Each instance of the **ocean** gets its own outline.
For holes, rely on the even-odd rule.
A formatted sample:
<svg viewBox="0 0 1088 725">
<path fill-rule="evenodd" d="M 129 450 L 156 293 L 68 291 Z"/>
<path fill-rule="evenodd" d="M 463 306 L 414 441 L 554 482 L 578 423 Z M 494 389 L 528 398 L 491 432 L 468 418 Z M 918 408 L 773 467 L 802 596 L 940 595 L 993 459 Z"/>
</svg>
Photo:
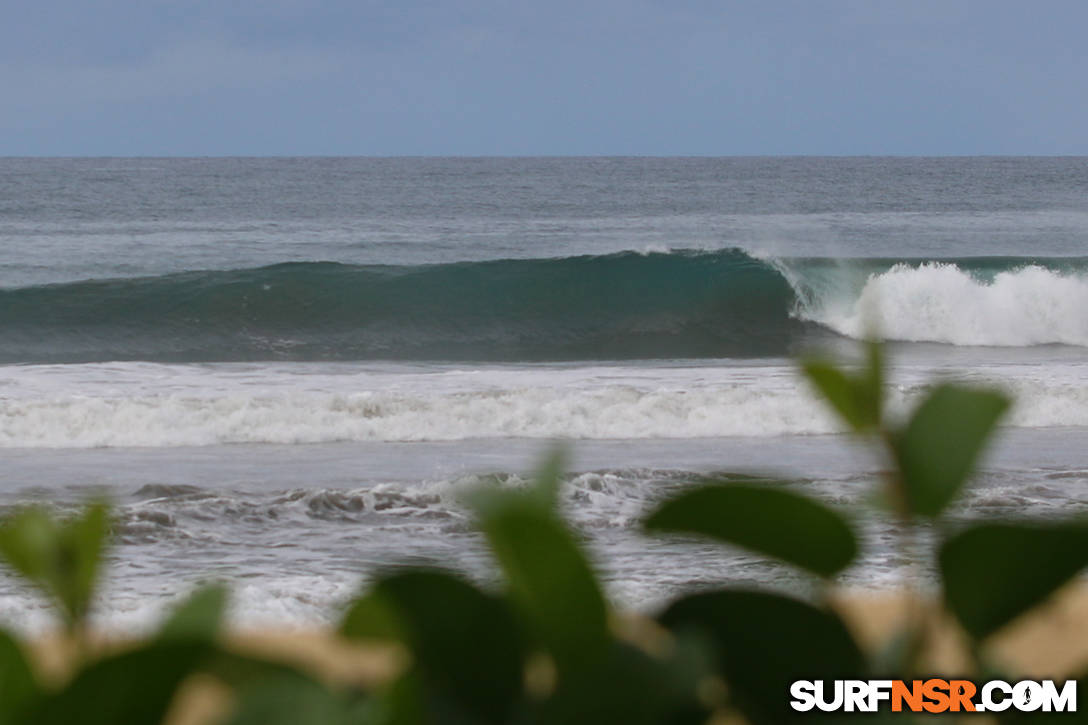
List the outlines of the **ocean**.
<svg viewBox="0 0 1088 725">
<path fill-rule="evenodd" d="M 902 416 L 936 379 L 1001 386 L 1017 400 L 973 487 L 953 515 L 1065 516 L 1088 509 L 1088 158 L 508 158 L 0 159 L 0 510 L 34 502 L 65 512 L 92 496 L 107 496 L 115 506 L 114 546 L 95 618 L 104 627 L 137 632 L 198 583 L 225 579 L 235 592 L 231 618 L 240 626 L 314 626 L 335 620 L 340 607 L 381 567 L 437 563 L 489 582 L 496 574 L 461 498 L 477 486 L 523 486 L 538 461 L 558 444 L 568 453 L 563 509 L 584 540 L 616 605 L 646 612 L 679 593 L 723 582 L 803 589 L 807 581 L 758 557 L 692 539 L 644 536 L 638 522 L 656 503 L 706 473 L 725 471 L 774 476 L 853 515 L 865 532 L 866 555 L 840 578 L 843 587 L 888 588 L 915 566 L 892 547 L 893 530 L 865 508 L 884 463 L 847 436 L 797 375 L 796 356 L 821 349 L 849 360 L 872 323 L 889 339 L 891 410 Z M 23 631 L 47 627 L 51 615 L 37 596 L 5 572 L 0 575 L 0 625 Z"/>
</svg>

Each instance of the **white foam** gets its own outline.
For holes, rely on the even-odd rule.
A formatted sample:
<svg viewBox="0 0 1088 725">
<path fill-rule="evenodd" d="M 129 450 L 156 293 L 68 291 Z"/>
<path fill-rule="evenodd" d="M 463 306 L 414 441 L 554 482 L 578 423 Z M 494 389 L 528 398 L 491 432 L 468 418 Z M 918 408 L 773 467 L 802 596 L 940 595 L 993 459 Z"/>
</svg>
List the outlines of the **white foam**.
<svg viewBox="0 0 1088 725">
<path fill-rule="evenodd" d="M 1027 266 L 995 275 L 992 281 L 980 280 L 952 264 L 928 263 L 917 267 L 901 264 L 883 273 L 870 276 L 856 299 L 849 301 L 822 300 L 801 312 L 803 316 L 851 337 L 861 337 L 874 323 L 885 339 L 981 346 L 1026 346 L 1056 343 L 1088 347 L 1088 277 L 1060 273 L 1037 266 Z"/>
<path fill-rule="evenodd" d="M 570 439 L 664 439 L 825 434 L 841 428 L 790 364 L 637 366 L 497 366 L 469 369 L 446 366 L 382 366 L 283 364 L 164 365 L 145 363 L 0 367 L 0 448 L 180 447 L 243 443 L 297 444 L 348 441 L 453 441 L 485 438 Z M 1088 372 L 1082 364 L 1007 364 L 976 367 L 971 380 L 1004 386 L 1018 401 L 1009 423 L 1029 427 L 1088 425 Z M 902 413 L 913 403 L 933 376 L 931 368 L 898 369 L 889 408 Z"/>
<path fill-rule="evenodd" d="M 630 438 L 677 438 L 829 432 L 834 424 L 810 396 L 798 388 L 783 390 L 758 390 L 736 385 L 685 390 L 658 389 L 642 390 L 625 385 L 582 391 L 536 388 L 429 395 L 366 392 L 337 394 L 305 393 L 270 395 L 231 395 L 211 398 L 168 395 L 127 398 L 76 398 L 0 401 L 0 447 L 194 446 L 233 443 L 312 443 L 342 441 L 432 441 L 498 437 L 623 439 Z"/>
<path fill-rule="evenodd" d="M 0 402 L 0 447 L 84 448 L 141 446 L 158 447 L 197 446 L 239 443 L 305 444 L 344 441 L 450 441 L 482 438 L 654 439 L 817 434 L 837 431 L 839 426 L 803 386 L 780 390 L 752 389 L 738 385 L 686 390 L 640 390 L 629 387 L 611 387 L 590 391 L 531 389 L 424 396 L 372 393 L 195 398 L 176 396 L 98 399 L 94 398 Z M 1051 386 L 1035 380 L 1011 386 L 1021 403 L 1012 423 L 1025 426 L 1088 425 L 1088 384 Z M 917 396 L 915 391 L 908 391 L 900 405 Z"/>
</svg>

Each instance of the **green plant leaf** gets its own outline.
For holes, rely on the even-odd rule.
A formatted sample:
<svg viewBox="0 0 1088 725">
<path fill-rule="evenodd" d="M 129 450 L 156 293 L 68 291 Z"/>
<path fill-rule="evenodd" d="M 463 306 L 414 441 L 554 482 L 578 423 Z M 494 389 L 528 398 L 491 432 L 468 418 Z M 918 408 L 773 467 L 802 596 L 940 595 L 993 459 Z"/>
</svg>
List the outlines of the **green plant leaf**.
<svg viewBox="0 0 1088 725">
<path fill-rule="evenodd" d="M 555 490 L 557 486 L 557 465 L 545 467 L 546 475 L 527 491 L 478 491 L 472 502 L 478 512 L 479 524 L 506 577 L 511 600 L 524 616 L 530 630 L 551 652 L 561 672 L 578 669 L 603 650 L 609 638 L 607 627 L 607 608 L 590 565 L 571 533 L 554 510 Z"/>
<path fill-rule="evenodd" d="M 377 633 L 396 633 L 410 649 L 421 680 L 436 702 L 445 703 L 443 709 L 469 713 L 474 722 L 506 723 L 521 693 L 526 646 L 517 622 L 507 603 L 450 574 L 438 571 L 421 570 L 394 573 L 379 579 L 358 606 L 350 609 L 341 630 L 346 636 L 368 638 Z M 395 617 L 396 624 L 390 627 L 390 615 Z"/>
<path fill-rule="evenodd" d="M 559 497 L 566 457 L 562 448 L 557 448 L 544 457 L 535 470 L 530 485 L 519 488 L 497 488 L 491 485 L 476 487 L 465 496 L 465 503 L 484 517 L 493 510 L 509 508 L 516 505 L 520 507 L 554 514 L 558 509 Z"/>
<path fill-rule="evenodd" d="M 727 485 L 709 485 L 686 492 L 666 502 L 648 518 L 645 525 L 652 530 L 702 534 L 780 559 L 825 577 L 832 576 L 851 563 L 857 553 L 857 542 L 851 527 L 834 511 L 803 496 L 774 486 L 731 483 Z"/>
<path fill-rule="evenodd" d="M 255 686 L 266 680 L 295 678 L 310 679 L 308 675 L 303 674 L 297 667 L 278 661 L 257 656 L 244 655 L 218 647 L 212 647 L 206 658 L 201 665 L 201 671 L 210 674 L 237 692 Z"/>
<path fill-rule="evenodd" d="M 940 546 L 939 563 L 947 605 L 968 633 L 977 640 L 985 638 L 1047 598 L 1088 564 L 1088 522 L 1068 523 L 987 523 L 976 525 L 949 538 Z"/>
<path fill-rule="evenodd" d="M 398 614 L 396 605 L 382 592 L 373 589 L 367 593 L 355 599 L 349 606 L 340 625 L 340 632 L 343 636 L 354 639 L 403 640 L 405 635 L 403 624 Z"/>
<path fill-rule="evenodd" d="M 569 723 L 623 723 L 627 725 L 669 723 L 675 725 L 705 723 L 710 712 L 698 702 L 697 687 L 701 679 L 712 674 L 712 664 L 707 661 L 689 662 L 683 658 L 657 659 L 628 644 L 613 641 L 606 655 L 578 677 L 565 680 L 556 692 L 541 705 L 539 717 L 532 721 L 550 725 L 565 725 Z"/>
<path fill-rule="evenodd" d="M 721 590 L 686 597 L 671 604 L 659 618 L 662 624 L 678 633 L 692 632 L 709 637 L 714 646 L 718 666 L 735 704 L 753 725 L 786 723 L 811 719 L 811 713 L 795 713 L 789 707 L 789 686 L 794 680 L 818 678 L 828 680 L 861 677 L 865 671 L 863 655 L 840 618 L 833 612 L 795 599 L 771 593 L 740 590 Z"/>
<path fill-rule="evenodd" d="M 606 606 L 592 571 L 582 552 L 561 522 L 542 511 L 515 507 L 494 511 L 483 520 L 482 528 L 506 576 L 511 598 L 526 616 L 531 628 L 552 653 L 561 669 L 578 669 L 584 661 L 601 651 L 608 639 Z"/>
<path fill-rule="evenodd" d="M 1010 405 L 1009 399 L 1002 393 L 950 384 L 943 384 L 934 388 L 913 414 L 905 430 L 893 438 L 893 449 L 903 480 L 907 502 L 912 513 L 931 517 L 939 515 L 959 492 L 970 475 L 985 444 L 1000 418 Z"/>
<path fill-rule="evenodd" d="M 866 344 L 866 366 L 856 374 L 849 374 L 827 360 L 809 358 L 801 362 L 801 371 L 844 421 L 857 433 L 866 433 L 877 429 L 881 424 L 883 413 L 883 400 L 884 366 L 882 347 L 879 342 L 871 341 Z"/>
<path fill-rule="evenodd" d="M 0 629 L 0 725 L 13 725 L 24 721 L 18 714 L 41 693 L 38 685 L 22 650 L 18 643 L 6 632 Z"/>
<path fill-rule="evenodd" d="M 86 507 L 81 516 L 61 523 L 41 508 L 27 508 L 13 515 L 0 525 L 0 554 L 11 567 L 49 596 L 60 610 L 69 626 L 81 624 L 89 611 L 108 533 L 108 509 L 103 503 Z"/>
<path fill-rule="evenodd" d="M 427 704 L 425 690 L 419 679 L 419 672 L 410 670 L 399 677 L 376 694 L 372 701 L 368 719 L 361 721 L 369 725 L 428 725 L 432 722 L 444 722 L 443 720 L 427 719 L 429 714 L 425 708 Z"/>
<path fill-rule="evenodd" d="M 41 725 L 114 725 L 119 722 L 128 725 L 157 725 L 162 721 L 181 682 L 201 664 L 210 652 L 210 647 L 203 643 L 155 642 L 141 648 L 95 661 L 77 674 L 64 689 L 39 701 L 26 721 Z"/>
<path fill-rule="evenodd" d="M 373 721 L 363 718 L 366 705 L 360 698 L 352 698 L 331 692 L 325 687 L 308 678 L 286 675 L 282 676 L 269 676 L 256 681 L 242 692 L 232 714 L 225 725 L 350 725 Z"/>
<path fill-rule="evenodd" d="M 553 511 L 557 510 L 563 474 L 566 469 L 566 452 L 561 448 L 556 448 L 545 456 L 535 471 L 533 485 L 526 489 L 525 494 L 534 497 L 542 508 Z"/>
<path fill-rule="evenodd" d="M 161 627 L 158 635 L 160 639 L 182 640 L 189 639 L 212 641 L 218 634 L 228 600 L 228 590 L 222 585 L 211 585 L 199 589 L 173 611 Z"/>
</svg>

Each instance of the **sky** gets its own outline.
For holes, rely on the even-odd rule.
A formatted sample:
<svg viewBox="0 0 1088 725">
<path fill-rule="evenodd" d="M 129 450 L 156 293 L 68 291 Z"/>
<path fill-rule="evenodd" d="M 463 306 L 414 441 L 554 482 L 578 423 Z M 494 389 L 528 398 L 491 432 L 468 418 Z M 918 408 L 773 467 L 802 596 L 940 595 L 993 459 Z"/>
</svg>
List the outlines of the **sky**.
<svg viewBox="0 0 1088 725">
<path fill-rule="evenodd" d="M 478 0 L 36 0 L 0 0 L 0 156 L 515 155 L 1088 155 L 1088 3 L 1081 0 Z"/>
</svg>

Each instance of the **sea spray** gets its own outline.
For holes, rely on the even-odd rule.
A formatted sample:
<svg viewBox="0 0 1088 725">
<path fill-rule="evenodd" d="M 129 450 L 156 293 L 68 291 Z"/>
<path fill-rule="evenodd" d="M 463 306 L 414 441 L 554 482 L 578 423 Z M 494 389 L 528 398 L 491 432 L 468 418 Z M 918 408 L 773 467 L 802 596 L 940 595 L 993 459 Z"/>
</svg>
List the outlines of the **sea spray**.
<svg viewBox="0 0 1088 725">
<path fill-rule="evenodd" d="M 886 272 L 870 276 L 856 301 L 846 310 L 819 310 L 812 318 L 845 335 L 857 338 L 863 331 L 863 310 L 872 310 L 883 337 L 895 340 L 989 346 L 1024 346 L 1052 343 L 1088 346 L 1088 277 L 1083 273 L 1063 273 L 1034 264 L 999 272 L 989 280 L 949 263 L 927 263 L 916 266 L 899 263 Z"/>
</svg>

